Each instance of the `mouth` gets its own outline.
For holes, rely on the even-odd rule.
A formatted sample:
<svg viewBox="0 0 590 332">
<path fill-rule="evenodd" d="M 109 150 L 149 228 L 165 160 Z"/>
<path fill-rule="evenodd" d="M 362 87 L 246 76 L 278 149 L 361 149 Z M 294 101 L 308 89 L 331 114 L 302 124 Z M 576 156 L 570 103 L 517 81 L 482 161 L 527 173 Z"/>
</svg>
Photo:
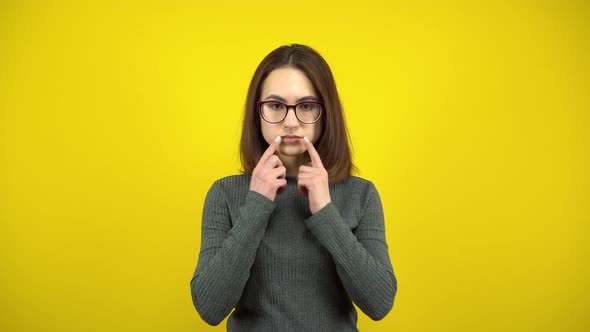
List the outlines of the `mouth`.
<svg viewBox="0 0 590 332">
<path fill-rule="evenodd" d="M 303 138 L 302 136 L 292 135 L 284 135 L 283 137 L 282 135 L 283 142 L 288 143 L 297 143 Z"/>
</svg>

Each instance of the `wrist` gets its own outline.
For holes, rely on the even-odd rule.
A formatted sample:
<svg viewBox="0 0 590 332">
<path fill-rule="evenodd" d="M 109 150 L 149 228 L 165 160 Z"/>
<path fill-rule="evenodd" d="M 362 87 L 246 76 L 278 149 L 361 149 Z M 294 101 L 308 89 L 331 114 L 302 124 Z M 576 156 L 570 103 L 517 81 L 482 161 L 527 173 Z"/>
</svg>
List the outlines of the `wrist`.
<svg viewBox="0 0 590 332">
<path fill-rule="evenodd" d="M 314 207 L 312 211 L 311 210 L 312 214 L 315 214 L 321 210 L 328 205 L 331 201 L 329 198 L 328 200 L 321 203 L 315 206 Z"/>
<path fill-rule="evenodd" d="M 250 190 L 255 192 L 266 197 L 267 198 L 272 201 L 274 201 L 276 196 L 276 192 L 274 192 L 271 190 L 266 190 L 261 188 L 251 187 Z"/>
</svg>

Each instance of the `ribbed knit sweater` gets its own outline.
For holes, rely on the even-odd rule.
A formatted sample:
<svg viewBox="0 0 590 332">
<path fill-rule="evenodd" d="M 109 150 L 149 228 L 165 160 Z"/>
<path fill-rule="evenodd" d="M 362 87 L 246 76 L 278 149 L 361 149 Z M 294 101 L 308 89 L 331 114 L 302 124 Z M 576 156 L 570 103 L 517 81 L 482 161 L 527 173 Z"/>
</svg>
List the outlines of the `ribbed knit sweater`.
<svg viewBox="0 0 590 332">
<path fill-rule="evenodd" d="M 207 194 L 203 210 L 200 254 L 195 271 L 190 283 L 193 303 L 201 318 L 209 324 L 217 325 L 235 308 L 227 322 L 227 331 L 357 331 L 357 314 L 352 301 L 373 320 L 382 319 L 392 308 L 397 288 L 397 281 L 389 258 L 385 235 L 384 219 L 380 197 L 372 182 L 353 176 L 329 185 L 331 202 L 312 216 L 308 199 L 297 192 L 297 178 L 287 177 L 287 189 L 273 200 L 249 189 L 250 175 L 244 174 L 225 177 L 214 182 Z"/>
</svg>

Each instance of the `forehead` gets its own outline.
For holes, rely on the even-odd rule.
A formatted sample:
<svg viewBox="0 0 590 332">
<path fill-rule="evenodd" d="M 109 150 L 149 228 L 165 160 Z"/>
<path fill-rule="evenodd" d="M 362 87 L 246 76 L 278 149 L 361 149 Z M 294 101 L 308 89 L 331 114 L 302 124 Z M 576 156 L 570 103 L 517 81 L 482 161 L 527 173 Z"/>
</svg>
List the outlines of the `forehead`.
<svg viewBox="0 0 590 332">
<path fill-rule="evenodd" d="M 312 96 L 317 97 L 312 83 L 302 71 L 294 68 L 282 68 L 276 69 L 269 73 L 269 74 L 262 84 L 261 94 L 261 98 L 265 98 L 270 95 L 278 95 L 288 100 L 301 98 L 307 96 Z"/>
</svg>

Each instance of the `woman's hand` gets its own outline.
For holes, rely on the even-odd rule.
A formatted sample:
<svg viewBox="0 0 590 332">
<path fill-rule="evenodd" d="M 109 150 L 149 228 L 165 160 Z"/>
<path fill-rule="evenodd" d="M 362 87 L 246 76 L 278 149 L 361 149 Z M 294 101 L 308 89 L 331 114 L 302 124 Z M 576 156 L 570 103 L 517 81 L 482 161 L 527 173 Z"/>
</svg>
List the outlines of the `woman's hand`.
<svg viewBox="0 0 590 332">
<path fill-rule="evenodd" d="M 297 179 L 298 181 L 297 185 L 298 191 L 309 198 L 309 205 L 311 213 L 314 214 L 331 202 L 331 199 L 329 189 L 329 179 L 328 174 L 322 163 L 319 155 L 310 141 L 304 136 L 304 143 L 311 158 L 311 165 L 309 166 L 304 165 L 300 166 Z"/>
<path fill-rule="evenodd" d="M 286 169 L 278 157 L 274 153 L 280 144 L 282 139 L 278 135 L 274 142 L 266 150 L 258 162 L 252 173 L 252 176 L 250 184 L 250 190 L 257 192 L 274 201 L 277 193 L 280 194 L 285 190 L 287 185 L 286 176 Z"/>
</svg>

